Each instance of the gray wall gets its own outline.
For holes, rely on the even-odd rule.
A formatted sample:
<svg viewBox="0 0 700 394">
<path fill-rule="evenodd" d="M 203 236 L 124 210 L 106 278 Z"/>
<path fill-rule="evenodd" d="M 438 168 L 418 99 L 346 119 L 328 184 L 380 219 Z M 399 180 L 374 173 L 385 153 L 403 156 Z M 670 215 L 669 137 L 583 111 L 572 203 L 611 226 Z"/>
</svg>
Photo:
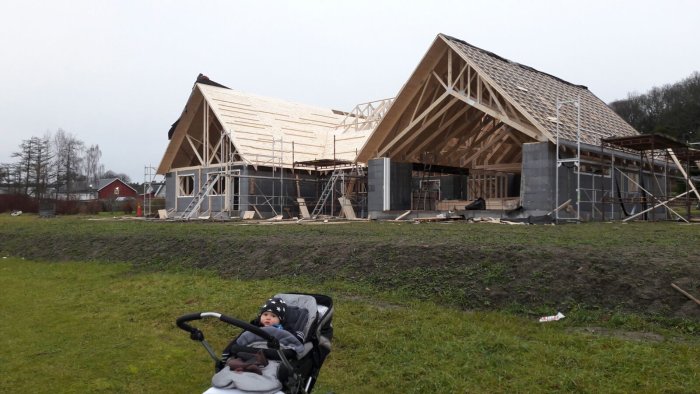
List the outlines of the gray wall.
<svg viewBox="0 0 700 394">
<path fill-rule="evenodd" d="M 554 207 L 555 166 L 556 160 L 554 145 L 548 142 L 539 142 L 537 143 L 529 143 L 523 144 L 523 151 L 522 156 L 523 160 L 522 169 L 521 188 L 522 204 L 525 209 L 540 211 L 551 211 Z"/>
<path fill-rule="evenodd" d="M 295 216 L 299 215 L 299 209 L 296 201 L 297 195 L 296 183 L 289 169 L 284 171 L 284 180 L 280 182 L 280 171 L 273 172 L 268 168 L 256 171 L 251 167 L 233 168 L 238 169 L 243 177 L 239 178 L 238 197 L 234 196 L 231 205 L 231 216 L 240 217 L 244 211 L 254 210 L 253 205 L 257 206 L 259 212 L 266 217 L 272 217 L 275 213 L 279 214 L 280 207 L 287 218 L 287 214 Z M 185 170 L 166 174 L 166 209 L 173 209 L 177 212 L 183 212 L 194 197 L 176 197 L 176 191 L 178 187 L 178 177 L 182 175 L 194 175 L 194 195 L 199 192 L 208 173 L 220 171 L 219 167 Z M 299 184 L 301 194 L 309 204 L 315 203 L 325 183 L 319 181 L 316 175 L 305 172 L 296 172 L 301 180 Z M 225 195 L 219 196 L 206 196 L 200 207 L 200 212 L 206 212 L 211 208 L 211 212 L 220 212 L 224 210 L 225 204 Z M 255 179 L 250 176 L 272 177 L 268 179 L 260 178 Z M 314 209 L 311 204 L 309 210 Z M 234 187 L 232 183 L 229 187 Z"/>
<path fill-rule="evenodd" d="M 556 154 L 554 145 L 547 142 L 523 144 L 523 172 L 521 180 L 523 207 L 529 211 L 549 212 L 570 199 L 572 200 L 572 207 L 576 208 L 577 194 L 577 174 L 574 163 L 563 163 L 559 168 L 559 192 L 558 201 L 555 201 Z M 602 195 L 611 196 L 617 198 L 617 186 L 623 195 L 630 190 L 630 182 L 615 170 L 616 185 L 613 184 L 609 175 L 603 177 L 599 174 L 581 173 L 580 178 L 580 187 L 579 208 L 581 220 L 601 220 L 604 212 L 605 220 L 616 219 L 622 219 L 626 217 L 620 204 L 601 203 Z M 640 183 L 647 190 L 656 195 L 663 195 L 663 176 L 657 173 L 656 180 L 652 174 L 644 173 Z M 646 205 L 639 203 L 625 203 L 624 208 L 630 215 L 641 211 L 654 205 L 652 197 L 648 197 L 649 201 Z M 667 216 L 664 208 L 659 208 L 648 213 L 650 218 L 663 219 Z M 560 211 L 559 218 L 575 217 L 575 213 Z M 625 173 L 638 175 L 638 171 L 628 170 Z"/>
<path fill-rule="evenodd" d="M 165 206 L 166 210 L 175 209 L 175 195 L 177 186 L 175 182 L 175 176 L 173 172 L 165 174 L 165 196 L 166 202 Z"/>
<path fill-rule="evenodd" d="M 386 161 L 382 158 L 370 160 L 368 164 L 368 208 L 369 212 L 380 212 L 384 210 L 383 198 L 384 194 L 384 169 L 385 163 L 389 163 L 390 206 L 388 210 L 406 210 L 411 208 L 411 186 L 412 164 L 408 163 L 398 163 Z"/>
<path fill-rule="evenodd" d="M 368 208 L 369 212 L 374 212 L 383 211 L 383 197 L 384 189 L 383 185 L 384 171 L 384 160 L 380 158 L 381 159 L 373 159 L 368 161 Z"/>
</svg>

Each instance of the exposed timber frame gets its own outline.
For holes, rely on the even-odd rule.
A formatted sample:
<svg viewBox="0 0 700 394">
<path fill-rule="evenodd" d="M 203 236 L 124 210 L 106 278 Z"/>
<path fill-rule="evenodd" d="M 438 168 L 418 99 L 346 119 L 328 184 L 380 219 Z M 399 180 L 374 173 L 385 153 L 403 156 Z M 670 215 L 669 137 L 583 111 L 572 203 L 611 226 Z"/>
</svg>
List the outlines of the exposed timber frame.
<svg viewBox="0 0 700 394">
<path fill-rule="evenodd" d="M 421 163 L 425 157 L 431 157 L 435 165 L 488 170 L 520 172 L 522 156 L 522 143 L 547 140 L 545 133 L 533 124 L 533 120 L 506 96 L 473 64 L 462 56 L 439 36 L 386 115 L 384 120 L 367 142 L 360 153 L 358 160 L 364 161 L 377 157 L 386 157 L 399 162 Z"/>
</svg>

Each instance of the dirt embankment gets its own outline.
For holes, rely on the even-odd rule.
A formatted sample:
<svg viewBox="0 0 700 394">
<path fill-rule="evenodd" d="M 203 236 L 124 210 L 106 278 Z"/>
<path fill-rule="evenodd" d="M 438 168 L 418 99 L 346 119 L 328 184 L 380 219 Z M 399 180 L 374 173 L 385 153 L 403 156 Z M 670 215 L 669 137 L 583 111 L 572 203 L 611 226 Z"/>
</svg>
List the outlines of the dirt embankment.
<svg viewBox="0 0 700 394">
<path fill-rule="evenodd" d="M 594 308 L 700 320 L 700 306 L 670 287 L 672 282 L 700 298 L 700 252 L 697 248 L 682 252 L 671 249 L 650 251 L 644 248 L 627 248 L 613 252 L 590 244 L 564 248 L 523 243 L 504 247 L 500 244 L 458 242 L 426 243 L 409 239 L 312 238 L 270 233 L 254 242 L 249 238 L 199 234 L 185 234 L 176 237 L 163 235 L 74 234 L 57 232 L 38 234 L 3 232 L 0 253 L 41 260 L 91 260 L 132 262 L 140 266 L 156 268 L 176 264 L 212 269 L 227 277 L 244 278 L 269 278 L 279 276 L 300 276 L 320 279 L 338 279 L 368 283 L 384 289 L 401 289 L 418 298 L 430 298 L 467 308 L 518 308 L 522 310 L 540 310 L 544 307 L 565 311 L 575 307 Z"/>
</svg>

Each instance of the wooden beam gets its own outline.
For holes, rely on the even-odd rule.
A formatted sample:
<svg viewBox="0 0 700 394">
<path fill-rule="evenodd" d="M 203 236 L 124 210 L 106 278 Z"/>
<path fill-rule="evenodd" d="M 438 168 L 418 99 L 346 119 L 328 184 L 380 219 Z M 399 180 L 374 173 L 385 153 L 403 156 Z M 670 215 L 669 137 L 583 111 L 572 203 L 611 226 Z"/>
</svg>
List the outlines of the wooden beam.
<svg viewBox="0 0 700 394">
<path fill-rule="evenodd" d="M 452 79 L 452 68 L 453 50 L 448 50 L 447 53 L 448 57 L 447 62 L 447 81 L 450 87 L 450 88 L 454 85 Z M 447 86 L 446 89 L 447 91 Z"/>
<path fill-rule="evenodd" d="M 444 90 L 439 88 L 441 87 L 437 85 L 436 85 L 434 90 L 433 93 L 432 97 L 430 101 L 432 103 L 434 103 L 438 97 L 438 94 L 444 94 Z M 424 117 L 423 120 L 422 124 L 424 124 L 427 118 Z M 428 108 L 430 107 L 429 105 Z"/>
<path fill-rule="evenodd" d="M 457 83 L 458 79 L 460 82 L 460 88 L 462 88 L 463 82 L 464 71 L 467 69 L 468 65 L 469 64 L 464 63 L 464 65 L 460 70 L 456 78 L 455 79 L 450 85 L 451 88 L 454 88 Z"/>
<path fill-rule="evenodd" d="M 218 152 L 220 147 L 221 147 L 224 137 L 222 133 L 220 131 L 220 135 L 218 140 L 216 144 L 212 149 L 213 154 L 209 164 L 214 160 L 212 159 L 218 158 L 220 163 L 222 160 L 222 158 L 220 158 Z"/>
<path fill-rule="evenodd" d="M 438 82 L 442 85 L 445 90 L 448 90 L 448 88 L 447 84 L 443 81 L 442 80 L 438 75 L 433 69 L 432 74 Z"/>
<path fill-rule="evenodd" d="M 505 172 L 515 172 L 520 173 L 522 169 L 522 163 L 518 162 L 511 163 L 503 163 L 484 165 L 478 165 L 472 166 L 473 169 L 486 170 L 498 171 Z"/>
<path fill-rule="evenodd" d="M 415 139 L 426 129 L 438 118 L 448 110 L 451 106 L 460 101 L 453 98 L 444 106 L 432 117 L 427 121 L 418 129 L 406 137 L 402 143 L 394 150 L 397 154 L 402 151 L 405 147 Z"/>
<path fill-rule="evenodd" d="M 496 104 L 501 113 L 505 116 L 508 117 L 508 113 L 507 112 L 501 104 L 497 96 L 488 84 L 483 81 L 481 82 L 485 85 L 483 86 L 488 90 L 490 97 Z"/>
<path fill-rule="evenodd" d="M 205 163 L 209 164 L 209 155 L 210 151 L 209 140 L 209 114 L 210 112 L 208 102 L 205 100 L 203 103 L 203 125 L 202 129 L 203 153 L 202 151 L 203 159 L 203 164 Z"/>
<path fill-rule="evenodd" d="M 428 84 L 429 81 L 426 79 L 417 102 L 413 112 L 411 116 L 411 119 L 415 118 L 416 113 L 418 110 L 422 101 L 424 95 L 427 88 Z"/>
<path fill-rule="evenodd" d="M 490 152 L 488 153 L 484 159 L 484 164 L 487 164 L 493 155 L 500 150 L 505 143 L 509 136 L 505 135 L 496 145 L 492 147 Z"/>
<path fill-rule="evenodd" d="M 668 148 L 667 151 L 675 164 L 684 178 L 687 182 L 691 189 L 700 201 L 700 195 L 694 185 L 693 181 L 689 177 L 673 150 L 670 148 Z"/>
<path fill-rule="evenodd" d="M 542 140 L 543 136 L 541 132 L 527 125 L 521 123 L 509 118 L 508 116 L 477 102 L 460 92 L 454 90 L 449 92 L 454 96 L 459 98 L 469 105 L 474 107 L 491 116 L 505 123 L 523 133 L 538 141 Z"/>
<path fill-rule="evenodd" d="M 477 139 L 484 132 L 484 127 L 482 126 L 476 129 L 473 128 L 481 121 L 483 121 L 483 113 L 475 109 L 477 115 L 472 121 L 467 124 L 459 130 L 466 130 L 466 133 L 460 137 L 458 141 L 449 149 L 445 151 L 442 155 L 447 157 L 449 161 L 453 159 L 453 154 L 467 141 L 466 145 L 470 145 L 469 141 L 473 139 Z"/>
<path fill-rule="evenodd" d="M 496 131 L 494 131 L 493 137 L 489 140 L 483 145 L 479 147 L 475 153 L 470 156 L 465 160 L 460 160 L 461 166 L 468 166 L 471 161 L 472 161 L 480 155 L 483 154 L 486 149 L 498 141 L 502 138 L 506 138 L 508 136 L 503 136 L 499 135 L 505 130 L 499 127 Z"/>
<path fill-rule="evenodd" d="M 682 289 L 674 283 L 671 283 L 671 286 L 676 290 L 688 298 L 693 301 L 697 304 L 700 305 L 700 300 L 699 300 L 684 290 Z"/>
<path fill-rule="evenodd" d="M 192 141 L 194 138 L 188 134 L 186 137 L 187 141 L 188 141 L 192 149 L 199 161 L 200 165 L 202 165 L 205 163 L 204 162 L 196 147 L 195 146 L 193 141 Z"/>
<path fill-rule="evenodd" d="M 513 148 L 519 147 L 519 146 L 512 144 L 506 144 L 505 148 L 495 161 L 495 163 L 499 163 L 503 161 L 503 160 L 508 154 L 512 152 Z"/>
<path fill-rule="evenodd" d="M 483 148 L 477 145 L 484 143 L 483 142 L 493 138 L 497 138 L 497 134 L 493 134 L 503 125 L 502 121 L 495 125 L 495 122 L 491 122 L 491 127 L 487 127 L 488 124 L 481 128 L 477 134 L 467 144 L 470 150 L 479 150 Z M 455 161 L 458 157 L 458 152 L 448 152 L 449 160 Z"/>
<path fill-rule="evenodd" d="M 443 38 L 445 43 L 453 50 L 462 57 L 463 60 L 468 63 L 473 70 L 484 78 L 484 80 L 492 86 L 526 118 L 533 126 L 535 130 L 538 130 L 537 136 L 540 136 L 546 140 L 552 141 L 554 137 L 531 115 L 520 105 L 512 100 L 508 100 L 508 94 L 499 86 L 488 75 L 484 75 L 479 66 L 472 63 L 462 52 L 456 44 L 447 39 Z M 541 140 L 535 136 L 531 136 L 539 141 Z M 520 131 L 526 133 L 525 129 Z M 511 126 L 519 129 L 519 127 Z M 522 124 L 522 122 L 518 122 L 517 123 Z"/>
<path fill-rule="evenodd" d="M 440 37 L 437 37 L 408 80 L 401 89 L 396 97 L 396 99 L 382 121 L 365 143 L 357 157 L 358 161 L 366 162 L 373 157 L 379 157 L 379 151 L 383 142 L 392 131 L 397 128 L 397 125 L 401 116 L 410 112 L 409 108 L 413 101 L 416 95 L 430 75 L 430 71 L 437 65 L 448 48 L 444 39 Z"/>
<path fill-rule="evenodd" d="M 379 152 L 378 156 L 381 157 L 385 155 L 390 149 L 419 123 L 422 119 L 426 118 L 429 113 L 450 95 L 449 92 L 445 92 L 424 111 L 416 118 L 405 128 L 397 135 L 381 150 Z"/>
<path fill-rule="evenodd" d="M 414 148 L 412 148 L 411 153 L 407 154 L 408 157 L 415 153 L 433 140 L 458 119 L 466 112 L 469 110 L 469 106 L 465 106 L 460 109 L 451 117 L 448 120 L 438 127 L 438 129 L 432 133 L 426 138 L 424 138 L 418 146 Z M 397 151 L 401 151 L 405 144 L 402 144 L 401 147 L 397 148 Z"/>
<path fill-rule="evenodd" d="M 501 147 L 508 138 L 509 137 L 507 134 L 496 138 L 496 142 L 489 147 L 485 149 L 481 152 L 486 154 L 484 158 L 482 153 L 483 159 L 482 161 L 483 165 L 487 165 L 490 159 Z"/>
</svg>

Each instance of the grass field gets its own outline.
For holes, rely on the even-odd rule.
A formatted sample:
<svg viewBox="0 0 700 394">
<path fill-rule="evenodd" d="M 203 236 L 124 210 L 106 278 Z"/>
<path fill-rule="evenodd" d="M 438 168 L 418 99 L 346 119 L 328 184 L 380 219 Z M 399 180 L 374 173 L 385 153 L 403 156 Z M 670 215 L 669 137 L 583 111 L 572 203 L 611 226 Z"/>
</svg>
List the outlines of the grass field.
<svg viewBox="0 0 700 394">
<path fill-rule="evenodd" d="M 0 327 L 3 351 L 0 361 L 0 392 L 70 392 L 191 393 L 205 390 L 213 367 L 203 348 L 174 326 L 174 318 L 185 313 L 213 310 L 244 318 L 252 317 L 261 298 L 284 288 L 331 294 L 336 302 L 334 349 L 322 371 L 317 392 L 355 393 L 390 392 L 697 392 L 700 382 L 700 339 L 648 324 L 644 333 L 617 328 L 581 330 L 575 319 L 546 324 L 502 312 L 466 312 L 428 302 L 403 302 L 390 295 L 337 283 L 310 284 L 292 280 L 242 281 L 221 279 L 205 272 L 135 272 L 127 265 L 78 262 L 46 264 L 11 258 L 2 260 L 0 282 L 4 293 L 0 302 L 3 323 Z M 200 325 L 218 350 L 237 332 L 228 326 L 205 321 Z"/>
<path fill-rule="evenodd" d="M 318 292 L 332 296 L 336 304 L 334 349 L 323 368 L 316 391 L 321 393 L 432 392 L 667 392 L 693 393 L 700 391 L 700 320 L 694 318 L 688 300 L 672 291 L 665 293 L 665 278 L 684 279 L 685 288 L 696 293 L 698 227 L 673 225 L 597 225 L 530 227 L 476 225 L 344 224 L 325 226 L 233 226 L 210 223 L 157 223 L 96 221 L 70 217 L 47 221 L 31 217 L 0 218 L 0 345 L 0 392 L 66 392 L 191 393 L 206 390 L 214 368 L 203 348 L 174 326 L 174 319 L 187 312 L 216 311 L 247 320 L 253 316 L 262 299 L 280 291 Z M 598 275 L 558 282 L 573 291 L 592 291 L 611 285 L 618 272 L 627 272 L 626 279 L 655 294 L 649 306 L 672 297 L 675 312 L 667 314 L 634 313 L 634 308 L 592 308 L 581 301 L 604 300 L 593 296 L 569 303 L 564 320 L 545 324 L 537 323 L 537 314 L 556 312 L 543 294 L 528 301 L 527 292 L 561 274 L 551 267 L 583 264 L 574 255 L 586 252 L 595 262 L 586 267 Z M 448 301 L 458 287 L 485 287 L 505 289 L 518 272 L 497 257 L 517 258 L 529 267 L 550 267 L 525 276 L 531 283 L 517 307 L 500 308 L 495 298 L 481 298 L 476 309 Z M 217 321 L 199 323 L 217 350 L 238 332 Z M 446 271 L 463 275 L 462 281 L 445 282 L 443 287 L 433 278 L 442 258 Z M 330 268 L 323 268 L 322 260 L 340 248 L 355 248 L 342 266 L 330 257 Z M 312 254 L 309 262 L 301 257 L 320 241 L 332 246 L 328 254 Z M 617 252 L 627 266 L 620 269 L 601 257 Z M 260 238 L 277 251 L 259 251 L 248 246 Z M 643 286 L 653 265 L 661 266 L 649 283 L 660 282 L 658 289 Z M 479 259 L 456 257 L 467 250 L 477 250 Z M 361 249 L 360 242 L 380 257 Z M 675 315 L 688 309 L 685 318 Z"/>
</svg>

